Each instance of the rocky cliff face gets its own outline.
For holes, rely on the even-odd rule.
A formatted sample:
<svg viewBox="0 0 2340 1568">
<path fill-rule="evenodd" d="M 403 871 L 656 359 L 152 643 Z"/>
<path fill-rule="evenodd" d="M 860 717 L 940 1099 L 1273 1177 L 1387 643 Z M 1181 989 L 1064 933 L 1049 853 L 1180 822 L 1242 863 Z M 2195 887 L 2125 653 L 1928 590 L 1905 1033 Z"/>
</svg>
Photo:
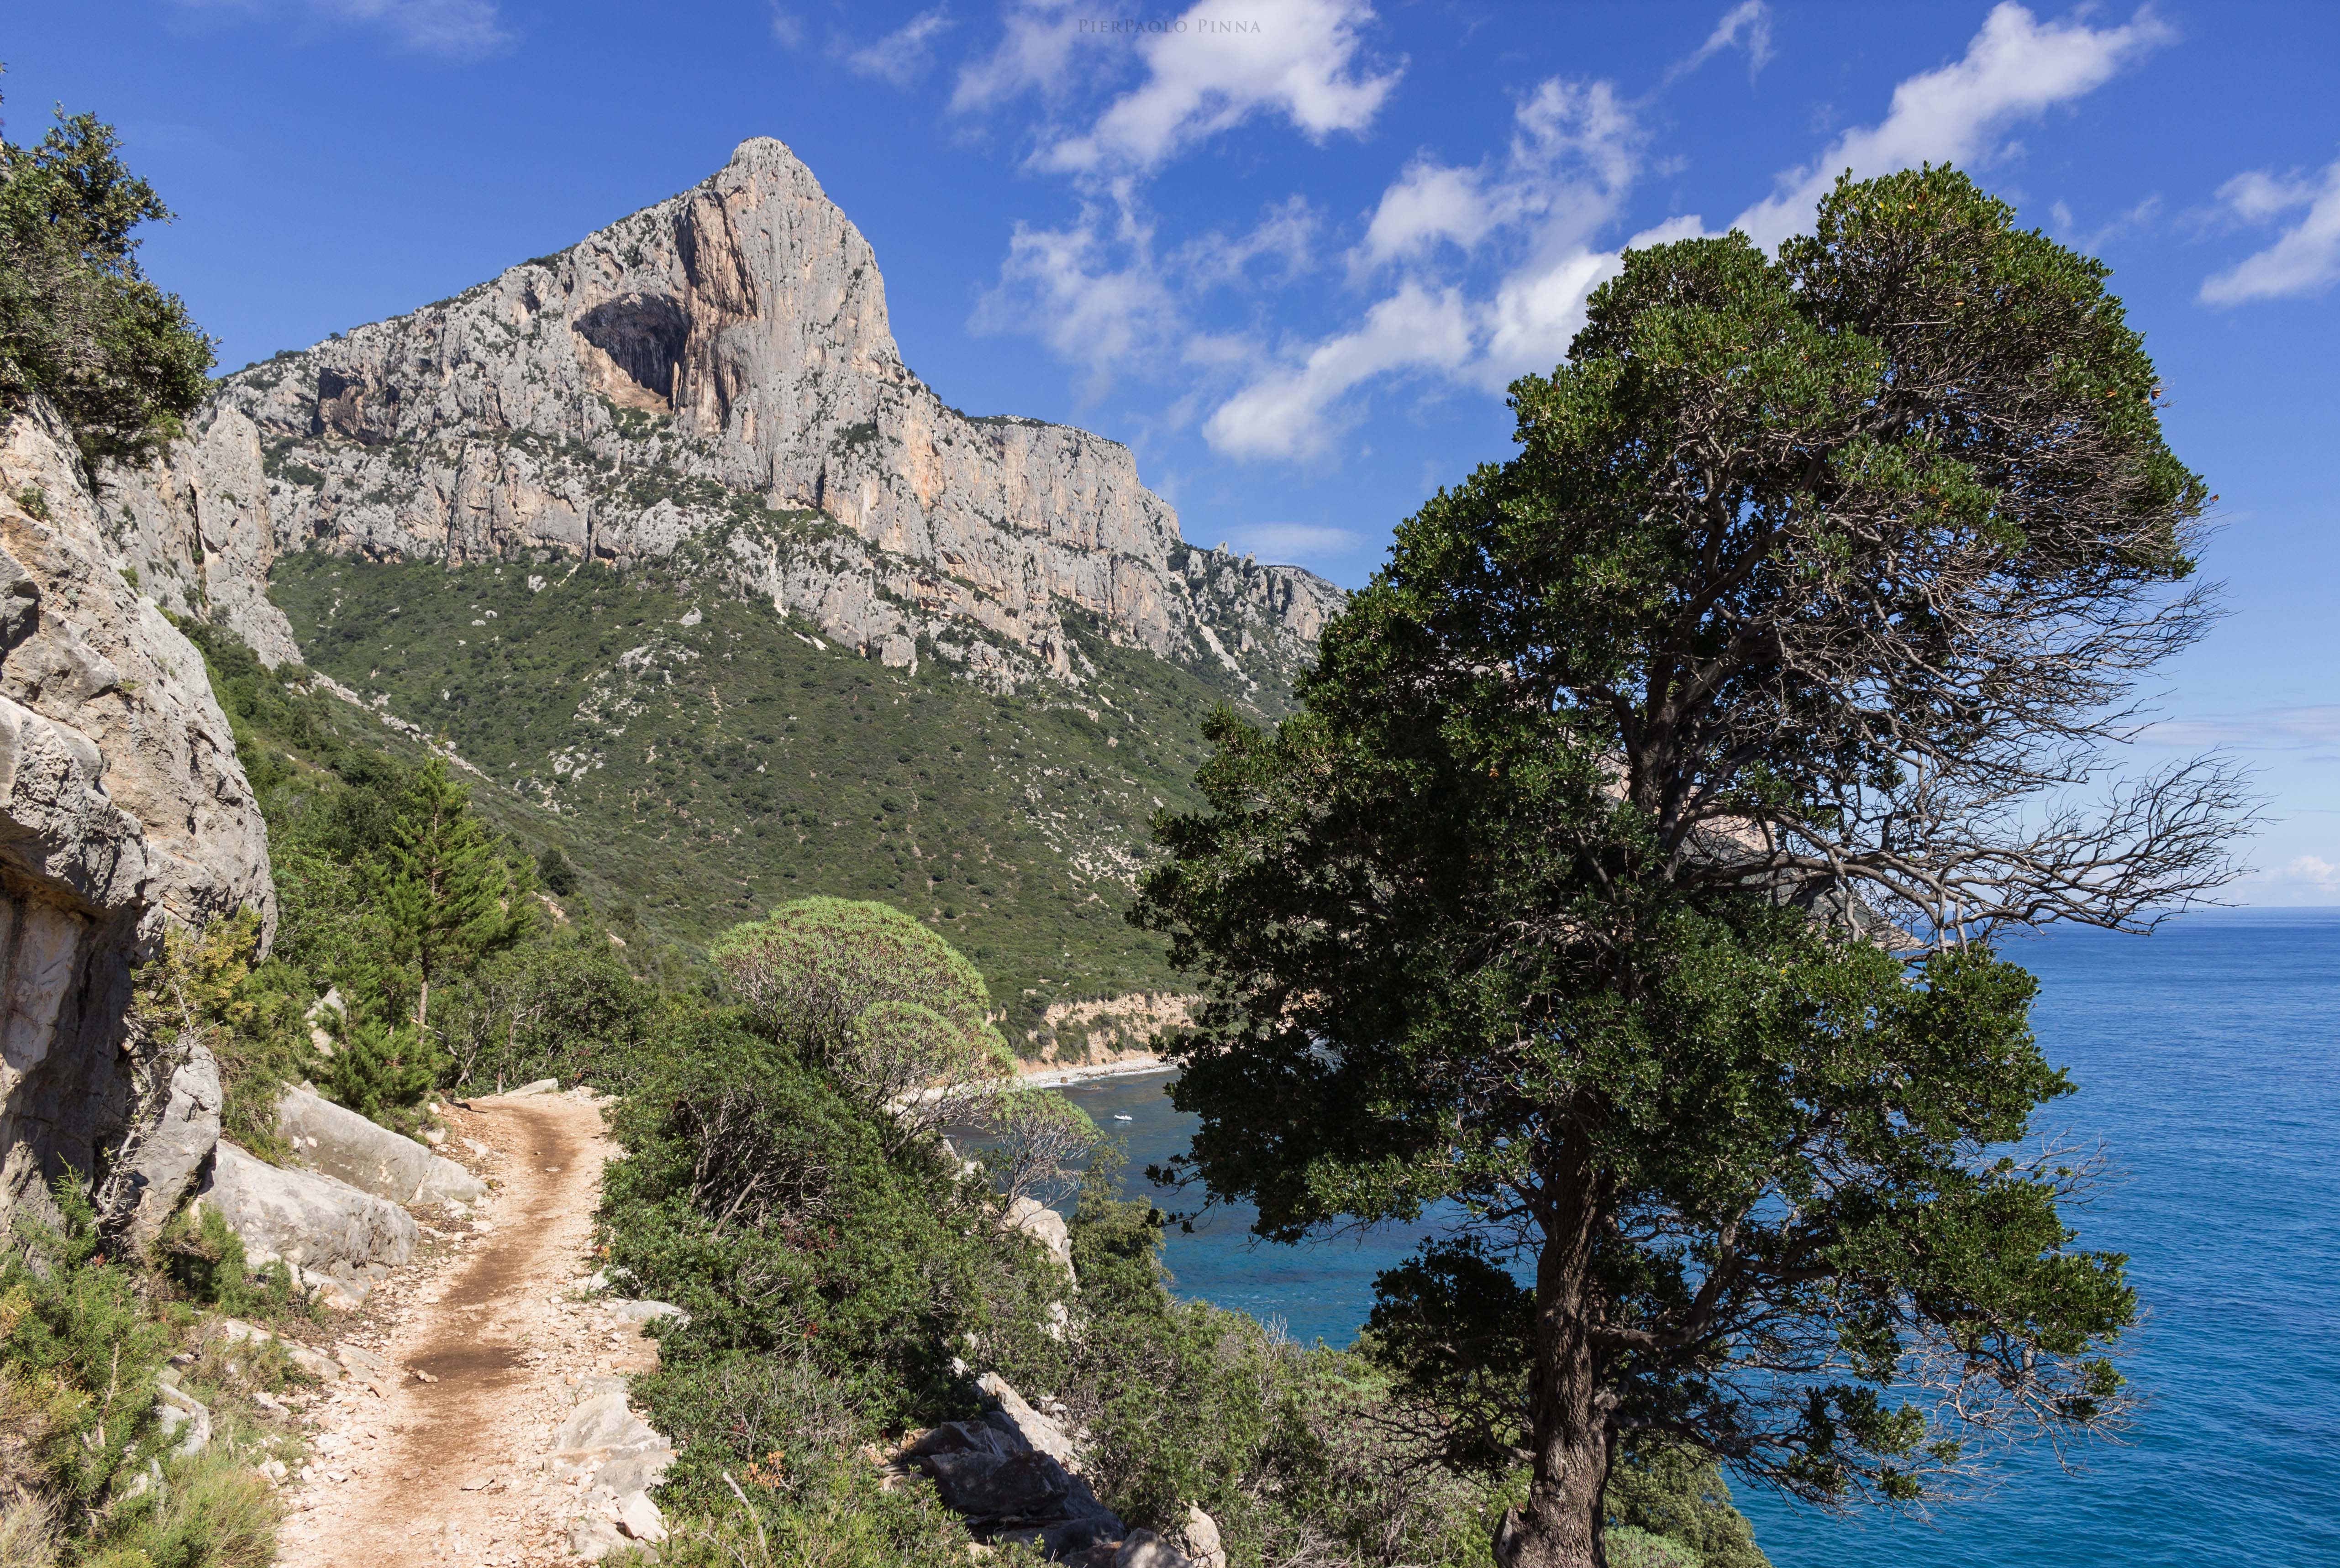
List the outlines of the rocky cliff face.
<svg viewBox="0 0 2340 1568">
<path fill-rule="evenodd" d="M 0 425 L 0 1213 L 69 1167 L 84 1170 L 130 1123 L 138 1064 L 121 1049 L 132 962 L 154 942 L 166 916 L 194 923 L 248 904 L 273 931 L 274 910 L 263 826 L 198 653 L 133 585 L 111 546 L 64 430 L 44 407 Z"/>
<path fill-rule="evenodd" d="M 1036 676 L 1082 679 L 1060 618 L 1066 605 L 1094 614 L 1118 641 L 1277 691 L 1303 660 L 1340 594 L 1310 573 L 1186 547 L 1171 508 L 1140 484 L 1128 449 L 1081 430 L 1022 419 L 968 417 L 947 406 L 901 362 L 872 249 L 784 144 L 757 138 L 703 184 L 457 297 L 233 375 L 164 469 L 117 478 L 109 516 L 121 548 L 165 601 L 220 616 L 273 662 L 294 656 L 290 629 L 265 599 L 264 576 L 276 552 L 313 547 L 380 558 L 640 561 L 689 556 L 718 577 L 888 665 L 910 665 L 924 648 L 1003 689 Z"/>
</svg>

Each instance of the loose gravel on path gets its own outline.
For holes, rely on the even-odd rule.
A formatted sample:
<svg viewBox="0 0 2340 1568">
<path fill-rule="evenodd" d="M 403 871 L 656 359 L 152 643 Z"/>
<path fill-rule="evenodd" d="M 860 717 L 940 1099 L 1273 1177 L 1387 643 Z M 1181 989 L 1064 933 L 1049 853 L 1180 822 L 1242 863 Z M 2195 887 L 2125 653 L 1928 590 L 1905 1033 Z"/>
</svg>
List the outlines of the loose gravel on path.
<svg viewBox="0 0 2340 1568">
<path fill-rule="evenodd" d="M 448 1109 L 448 1145 L 493 1186 L 470 1222 L 425 1223 L 430 1247 L 380 1287 L 355 1320 L 338 1326 L 360 1368 L 308 1405 L 312 1460 L 292 1492 L 279 1545 L 284 1568 L 385 1568 L 405 1564 L 569 1564 L 568 1524 L 580 1511 L 573 1486 L 552 1479 L 544 1460 L 587 1379 L 646 1371 L 657 1366 L 656 1344 L 584 1295 L 602 1166 L 610 1153 L 600 1100 L 574 1092 L 474 1101 L 471 1109 Z"/>
</svg>

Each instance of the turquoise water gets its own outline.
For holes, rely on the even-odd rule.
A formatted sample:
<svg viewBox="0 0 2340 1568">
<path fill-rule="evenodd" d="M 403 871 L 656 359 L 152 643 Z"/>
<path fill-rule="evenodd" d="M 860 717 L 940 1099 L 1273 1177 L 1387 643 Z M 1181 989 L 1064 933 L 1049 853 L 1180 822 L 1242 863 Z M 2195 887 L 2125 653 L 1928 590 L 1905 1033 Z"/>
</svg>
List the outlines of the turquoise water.
<svg viewBox="0 0 2340 1568">
<path fill-rule="evenodd" d="M 1930 1524 L 1878 1516 L 1836 1519 L 1742 1486 L 1738 1495 L 1777 1568 L 2076 1568 L 2081 1564 L 2340 1564 L 2340 911 L 2229 912 L 2178 922 L 2148 940 L 2064 931 L 2009 949 L 2043 981 L 2034 1024 L 2052 1060 L 2069 1069 L 2081 1091 L 2050 1109 L 2041 1124 L 2107 1143 L 2124 1176 L 2076 1218 L 2087 1245 L 2126 1251 L 2148 1314 L 2124 1366 L 2150 1402 L 2125 1445 L 2087 1449 L 2074 1477 L 2036 1454 L 2008 1464 L 1990 1495 L 1944 1511 Z M 1295 1337 L 1346 1344 L 1370 1309 L 1373 1276 L 1411 1250 L 1416 1232 L 1403 1229 L 1294 1249 L 1250 1242 L 1244 1214 L 1215 1213 L 1168 1243 L 1178 1291 L 1285 1323 Z M 1158 1077 L 1088 1085 L 1072 1091 L 1101 1123 L 1126 1134 L 1134 1174 L 1182 1147 L 1190 1123 L 1169 1109 Z"/>
</svg>

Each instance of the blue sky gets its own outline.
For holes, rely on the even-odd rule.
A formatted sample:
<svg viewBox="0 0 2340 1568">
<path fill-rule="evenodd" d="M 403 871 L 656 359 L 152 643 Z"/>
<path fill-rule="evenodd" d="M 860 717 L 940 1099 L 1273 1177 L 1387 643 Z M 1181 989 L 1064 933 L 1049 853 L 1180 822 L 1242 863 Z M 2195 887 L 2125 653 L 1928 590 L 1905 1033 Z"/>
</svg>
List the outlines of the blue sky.
<svg viewBox="0 0 2340 1568">
<path fill-rule="evenodd" d="M 2317 5 L 1684 4 L 1507 5 L 1472 0 L 1207 0 L 1190 8 L 958 0 L 930 4 L 536 4 L 530 0 L 134 0 L 16 9 L 0 35 L 10 137 L 35 136 L 52 101 L 108 117 L 181 217 L 148 242 L 149 271 L 184 295 L 232 366 L 444 296 L 704 178 L 749 134 L 789 142 L 876 245 L 906 360 L 959 408 L 1066 419 L 1127 441 L 1194 538 L 1299 562 L 1353 586 L 1373 570 L 1393 526 L 1438 486 L 1508 450 L 1505 381 L 1560 359 L 1587 291 L 1633 239 L 1743 226 L 1768 241 L 1794 231 L 1831 173 L 1955 161 L 2055 235 L 2104 255 L 2170 387 L 2172 441 L 2222 496 L 2209 571 L 2228 583 L 2232 617 L 2175 673 L 2141 759 L 2219 745 L 2260 768 L 2276 820 L 2254 846 L 2249 902 L 2340 903 L 2340 689 L 2333 656 L 2340 519 L 2331 473 L 2340 402 L 2340 7 Z"/>
</svg>

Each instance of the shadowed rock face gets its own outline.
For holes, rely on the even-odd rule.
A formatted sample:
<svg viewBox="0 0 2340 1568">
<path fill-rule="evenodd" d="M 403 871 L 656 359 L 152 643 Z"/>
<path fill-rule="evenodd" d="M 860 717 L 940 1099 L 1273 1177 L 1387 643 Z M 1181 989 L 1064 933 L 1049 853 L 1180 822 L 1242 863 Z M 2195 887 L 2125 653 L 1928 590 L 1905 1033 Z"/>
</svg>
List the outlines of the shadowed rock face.
<svg viewBox="0 0 2340 1568">
<path fill-rule="evenodd" d="M 87 1173 L 144 1110 L 169 1123 L 147 1150 L 143 1183 L 174 1185 L 165 1211 L 201 1162 L 205 1096 L 186 1050 L 161 1041 L 152 1054 L 123 1049 L 132 962 L 150 951 L 166 916 L 193 924 L 250 903 L 273 932 L 274 905 L 263 823 L 197 652 L 119 570 L 66 433 L 44 405 L 0 424 L 0 1215 L 30 1197 L 38 1206 L 48 1182 L 69 1169 Z M 183 1115 L 169 1122 L 174 1083 Z"/>
<path fill-rule="evenodd" d="M 276 551 L 316 547 L 375 557 L 667 559 L 692 541 L 708 573 L 891 665 L 911 662 L 920 640 L 997 686 L 1041 675 L 1078 681 L 1059 616 L 1066 604 L 1097 616 L 1117 639 L 1168 657 L 1200 660 L 1279 691 L 1341 597 L 1312 574 L 1186 547 L 1170 507 L 1141 485 L 1126 448 L 1072 428 L 1013 418 L 971 419 L 948 407 L 901 362 L 872 249 L 785 145 L 756 138 L 703 184 L 442 302 L 237 373 L 160 472 L 118 477 L 121 547 L 164 597 L 196 589 L 272 662 L 296 652 L 260 587 Z"/>
</svg>

